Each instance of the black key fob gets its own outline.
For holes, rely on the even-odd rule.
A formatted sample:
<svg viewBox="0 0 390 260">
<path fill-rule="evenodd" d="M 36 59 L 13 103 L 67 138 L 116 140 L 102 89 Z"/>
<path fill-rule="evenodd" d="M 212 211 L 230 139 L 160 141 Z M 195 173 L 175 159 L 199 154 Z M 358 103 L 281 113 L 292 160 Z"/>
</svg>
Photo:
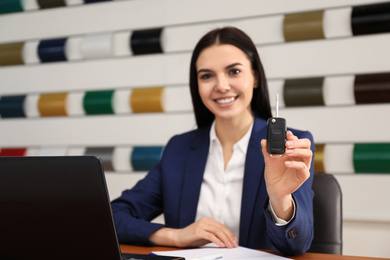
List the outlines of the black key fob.
<svg viewBox="0 0 390 260">
<path fill-rule="evenodd" d="M 286 119 L 278 117 L 272 117 L 267 120 L 267 152 L 272 155 L 282 155 L 285 151 L 286 133 L 287 129 L 286 124 Z"/>
<path fill-rule="evenodd" d="M 286 119 L 282 118 L 279 117 L 279 94 L 277 94 L 276 97 L 276 117 L 272 117 L 267 120 L 267 151 L 271 156 L 273 155 L 277 155 L 281 156 L 285 151 L 285 143 L 287 139 L 286 136 L 287 127 L 286 124 Z"/>
</svg>

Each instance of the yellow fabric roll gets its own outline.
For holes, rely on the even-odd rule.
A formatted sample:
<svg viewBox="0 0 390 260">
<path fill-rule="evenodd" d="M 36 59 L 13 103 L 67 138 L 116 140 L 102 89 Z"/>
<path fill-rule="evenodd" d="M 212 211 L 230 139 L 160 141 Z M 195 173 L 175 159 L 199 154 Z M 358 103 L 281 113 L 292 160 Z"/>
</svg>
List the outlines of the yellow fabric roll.
<svg viewBox="0 0 390 260">
<path fill-rule="evenodd" d="M 327 172 L 325 171 L 324 162 L 324 152 L 325 144 L 316 144 L 316 150 L 314 153 L 314 172 Z"/>
<path fill-rule="evenodd" d="M 133 90 L 130 97 L 130 105 L 134 113 L 160 112 L 164 112 L 162 102 L 163 87 L 156 87 L 154 88 L 143 88 L 133 89 Z"/>
<path fill-rule="evenodd" d="M 66 109 L 66 101 L 68 94 L 69 93 L 51 93 L 47 94 L 41 94 L 41 95 L 38 101 L 38 108 L 39 112 L 42 117 L 55 116 L 66 116 L 68 115 Z"/>
</svg>

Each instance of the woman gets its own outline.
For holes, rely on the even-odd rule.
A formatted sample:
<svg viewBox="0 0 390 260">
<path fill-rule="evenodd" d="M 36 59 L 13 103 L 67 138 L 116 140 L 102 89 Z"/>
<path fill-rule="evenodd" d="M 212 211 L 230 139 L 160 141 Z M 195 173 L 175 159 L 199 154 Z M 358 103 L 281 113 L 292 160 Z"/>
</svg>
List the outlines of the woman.
<svg viewBox="0 0 390 260">
<path fill-rule="evenodd" d="M 230 27 L 210 31 L 198 43 L 194 49 L 190 66 L 190 87 L 198 129 L 172 138 L 165 147 L 161 160 L 147 175 L 130 190 L 124 191 L 121 197 L 112 202 L 112 208 L 120 242 L 183 247 L 199 246 L 212 242 L 221 247 L 233 248 L 238 245 L 259 249 L 276 249 L 288 255 L 304 253 L 310 246 L 313 235 L 312 192 L 311 188 L 313 167 L 312 153 L 313 145 L 311 133 L 288 128 L 285 154 L 279 158 L 269 156 L 266 148 L 267 118 L 272 117 L 271 112 L 265 75 L 255 46 L 249 37 L 239 29 Z M 165 225 L 148 222 L 164 212 Z"/>
</svg>

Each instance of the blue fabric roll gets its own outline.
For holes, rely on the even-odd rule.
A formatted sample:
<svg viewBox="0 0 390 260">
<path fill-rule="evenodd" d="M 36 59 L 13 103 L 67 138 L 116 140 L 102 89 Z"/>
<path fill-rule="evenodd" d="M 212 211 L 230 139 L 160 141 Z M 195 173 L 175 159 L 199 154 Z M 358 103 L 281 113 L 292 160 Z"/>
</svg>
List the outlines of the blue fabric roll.
<svg viewBox="0 0 390 260">
<path fill-rule="evenodd" d="M 26 96 L 24 95 L 20 95 L 16 96 L 5 96 L 1 97 L 0 102 L 0 114 L 2 118 L 17 118 L 26 117 L 24 110 L 24 103 Z"/>
<path fill-rule="evenodd" d="M 151 146 L 147 147 L 134 147 L 133 150 L 131 157 L 131 162 L 133 169 L 133 171 L 147 171 L 151 170 L 154 166 L 156 164 L 159 162 L 163 150 L 163 146 Z"/>
<path fill-rule="evenodd" d="M 113 1 L 111 0 L 84 0 L 84 3 L 88 4 L 89 3 L 103 2 L 108 1 Z"/>
<path fill-rule="evenodd" d="M 38 50 L 38 54 L 41 61 L 42 62 L 49 62 L 66 61 L 67 59 L 65 53 L 65 45 L 67 38 L 62 38 L 60 39 L 43 40 L 39 43 Z"/>
</svg>

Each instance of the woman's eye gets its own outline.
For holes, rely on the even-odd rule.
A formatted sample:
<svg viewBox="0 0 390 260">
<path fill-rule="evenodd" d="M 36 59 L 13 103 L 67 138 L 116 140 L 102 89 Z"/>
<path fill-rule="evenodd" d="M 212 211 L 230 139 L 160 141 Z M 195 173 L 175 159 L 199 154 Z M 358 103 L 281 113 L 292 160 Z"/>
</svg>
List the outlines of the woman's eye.
<svg viewBox="0 0 390 260">
<path fill-rule="evenodd" d="M 241 71 L 238 69 L 233 69 L 229 71 L 230 76 L 231 75 L 235 75 L 240 73 Z"/>
<path fill-rule="evenodd" d="M 205 80 L 209 79 L 213 76 L 211 74 L 204 74 L 199 77 L 203 80 Z"/>
</svg>

